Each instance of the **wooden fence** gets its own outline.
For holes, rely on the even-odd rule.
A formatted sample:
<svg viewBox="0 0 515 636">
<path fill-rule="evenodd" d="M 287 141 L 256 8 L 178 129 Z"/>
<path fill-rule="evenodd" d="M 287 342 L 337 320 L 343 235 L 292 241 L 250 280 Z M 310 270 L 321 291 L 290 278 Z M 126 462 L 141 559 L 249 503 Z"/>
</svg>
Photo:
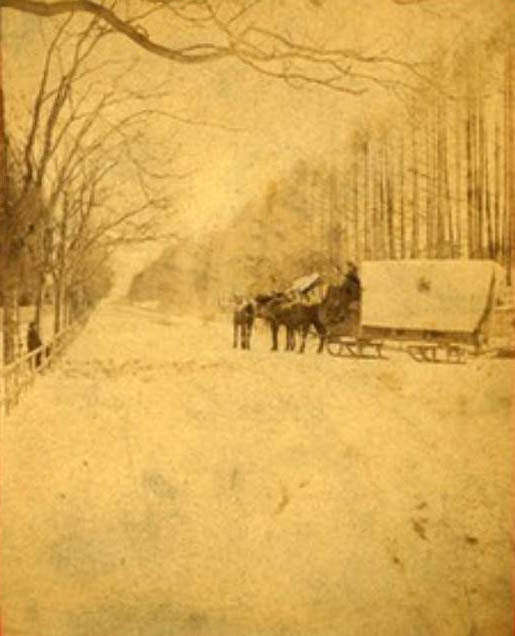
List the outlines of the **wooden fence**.
<svg viewBox="0 0 515 636">
<path fill-rule="evenodd" d="M 19 402 L 22 395 L 33 383 L 37 375 L 50 367 L 60 355 L 68 343 L 73 339 L 77 332 L 85 323 L 87 319 L 83 317 L 65 328 L 48 342 L 36 349 L 27 353 L 6 366 L 0 366 L 0 418 L 8 415 Z"/>
</svg>

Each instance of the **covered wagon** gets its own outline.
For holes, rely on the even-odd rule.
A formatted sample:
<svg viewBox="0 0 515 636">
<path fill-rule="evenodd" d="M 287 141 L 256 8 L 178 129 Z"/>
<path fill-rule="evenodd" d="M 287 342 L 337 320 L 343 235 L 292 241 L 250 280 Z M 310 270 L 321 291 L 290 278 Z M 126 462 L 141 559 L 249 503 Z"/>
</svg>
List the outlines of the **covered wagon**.
<svg viewBox="0 0 515 636">
<path fill-rule="evenodd" d="M 361 267 L 362 301 L 344 321 L 339 334 L 337 329 L 332 331 L 332 342 L 362 349 L 369 343 L 373 343 L 380 353 L 380 343 L 387 339 L 403 342 L 406 349 L 416 360 L 436 360 L 442 351 L 447 359 L 462 360 L 469 345 L 478 351 L 488 340 L 491 319 L 500 287 L 504 277 L 504 270 L 496 263 L 486 260 L 397 260 L 364 262 Z"/>
</svg>

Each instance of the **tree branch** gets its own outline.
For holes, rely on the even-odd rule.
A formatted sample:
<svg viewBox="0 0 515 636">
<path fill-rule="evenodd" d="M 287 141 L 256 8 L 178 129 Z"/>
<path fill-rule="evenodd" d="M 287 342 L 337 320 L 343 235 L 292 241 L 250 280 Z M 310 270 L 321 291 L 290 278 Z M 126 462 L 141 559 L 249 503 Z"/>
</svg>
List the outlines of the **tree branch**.
<svg viewBox="0 0 515 636">
<path fill-rule="evenodd" d="M 91 0 L 61 0 L 50 3 L 44 3 L 33 0 L 0 0 L 0 8 L 3 7 L 47 18 L 72 13 L 86 13 L 101 19 L 115 31 L 123 35 L 140 47 L 153 54 L 177 62 L 195 64 L 207 62 L 234 55 L 229 48 L 212 44 L 201 44 L 174 49 L 154 42 L 142 29 L 132 25 L 130 21 L 126 21 L 118 17 L 111 9 Z"/>
</svg>

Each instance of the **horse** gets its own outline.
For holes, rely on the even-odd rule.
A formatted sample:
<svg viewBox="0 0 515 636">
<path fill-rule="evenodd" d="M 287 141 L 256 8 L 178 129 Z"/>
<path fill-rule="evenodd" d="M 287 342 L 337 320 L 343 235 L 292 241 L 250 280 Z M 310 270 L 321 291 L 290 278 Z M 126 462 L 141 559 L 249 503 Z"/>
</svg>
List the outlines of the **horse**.
<svg viewBox="0 0 515 636">
<path fill-rule="evenodd" d="M 253 325 L 256 315 L 256 305 L 254 301 L 237 297 L 235 300 L 236 304 L 233 313 L 233 348 L 238 348 L 238 341 L 241 348 L 249 350 Z"/>
<path fill-rule="evenodd" d="M 286 330 L 286 351 L 292 351 L 296 350 L 295 333 L 300 330 L 301 342 L 299 353 L 304 352 L 307 335 L 311 326 L 314 326 L 320 339 L 319 347 L 323 347 L 323 340 L 325 333 L 324 326 L 319 317 L 319 304 L 308 304 L 295 300 L 291 300 L 283 295 L 276 295 L 269 297 L 260 296 L 256 298 L 258 305 L 257 316 L 262 318 L 270 324 L 272 337 L 272 351 L 278 351 L 278 332 L 283 325 Z"/>
<path fill-rule="evenodd" d="M 309 304 L 301 301 L 289 299 L 285 294 L 263 295 L 256 297 L 257 307 L 257 316 L 265 319 L 270 324 L 272 336 L 272 351 L 278 351 L 278 334 L 281 326 L 286 327 L 286 351 L 292 351 L 296 350 L 295 333 L 300 330 L 301 340 L 299 353 L 303 353 L 305 349 L 306 339 L 311 327 L 314 327 L 319 339 L 318 354 L 323 351 L 330 325 L 343 322 L 349 313 L 353 303 L 359 302 L 361 293 L 360 289 L 346 280 L 341 286 L 329 286 L 324 297 L 321 302 Z"/>
</svg>

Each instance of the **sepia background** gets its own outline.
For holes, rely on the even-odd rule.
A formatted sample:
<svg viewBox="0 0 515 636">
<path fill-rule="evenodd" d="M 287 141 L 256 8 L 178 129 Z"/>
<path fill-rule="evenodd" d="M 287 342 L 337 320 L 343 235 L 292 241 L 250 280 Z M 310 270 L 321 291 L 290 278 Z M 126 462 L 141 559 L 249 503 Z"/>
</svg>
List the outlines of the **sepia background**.
<svg viewBox="0 0 515 636">
<path fill-rule="evenodd" d="M 20 368 L 28 321 L 37 322 L 44 343 L 67 342 L 59 360 L 44 371 L 1 423 L 1 587 L 3 633 L 35 636 L 170 635 L 366 635 L 507 636 L 512 633 L 512 361 L 493 352 L 513 352 L 513 265 L 515 24 L 512 0 L 296 0 L 191 0 L 98 2 L 86 12 L 82 2 L 0 1 L 3 104 L 0 118 L 2 348 L 5 369 Z M 258 320 L 250 352 L 232 349 L 232 297 L 287 289 L 297 277 L 318 271 L 326 284 L 341 281 L 347 263 L 389 259 L 491 259 L 504 268 L 490 339 L 493 353 L 459 365 L 417 364 L 396 350 L 385 360 L 341 360 L 317 354 L 310 343 L 304 356 L 269 352 L 269 331 Z"/>
</svg>

